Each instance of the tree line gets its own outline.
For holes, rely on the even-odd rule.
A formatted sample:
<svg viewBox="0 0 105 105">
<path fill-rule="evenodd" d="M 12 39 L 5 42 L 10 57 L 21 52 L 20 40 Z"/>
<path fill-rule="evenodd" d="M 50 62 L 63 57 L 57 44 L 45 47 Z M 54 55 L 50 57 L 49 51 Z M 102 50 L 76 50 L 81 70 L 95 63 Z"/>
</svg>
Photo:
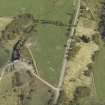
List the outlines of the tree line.
<svg viewBox="0 0 105 105">
<path fill-rule="evenodd" d="M 105 0 L 101 1 L 101 9 L 99 18 L 100 18 L 99 24 L 99 28 L 98 28 L 102 36 L 102 39 L 105 39 L 105 1 L 103 1 Z"/>
</svg>

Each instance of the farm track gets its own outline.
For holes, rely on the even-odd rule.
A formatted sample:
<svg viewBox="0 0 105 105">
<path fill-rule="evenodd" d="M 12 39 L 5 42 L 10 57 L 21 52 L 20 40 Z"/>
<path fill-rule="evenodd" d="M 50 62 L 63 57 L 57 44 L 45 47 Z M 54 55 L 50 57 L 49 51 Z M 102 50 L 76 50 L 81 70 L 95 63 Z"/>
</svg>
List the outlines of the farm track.
<svg viewBox="0 0 105 105">
<path fill-rule="evenodd" d="M 78 0 L 77 7 L 76 6 L 76 11 L 72 25 L 71 30 L 69 36 L 69 38 L 67 42 L 67 46 L 65 51 L 63 64 L 61 72 L 61 76 L 60 77 L 58 86 L 59 92 L 57 90 L 54 101 L 54 105 L 56 105 L 59 98 L 61 87 L 62 89 L 62 83 L 63 85 L 64 78 L 66 67 L 68 60 L 67 62 L 66 54 L 68 53 L 68 49 L 71 47 L 72 39 L 71 39 L 74 34 L 75 30 L 76 27 L 75 27 L 77 24 L 78 19 L 80 12 L 80 4 L 81 0 Z"/>
<path fill-rule="evenodd" d="M 66 65 L 67 63 L 66 54 L 68 51 L 68 50 L 71 46 L 72 39 L 71 38 L 74 34 L 76 23 L 77 25 L 77 22 L 80 10 L 80 0 L 78 0 L 77 7 L 76 6 L 76 11 L 72 25 L 72 28 L 71 29 L 69 38 L 67 42 L 67 46 L 65 51 L 63 63 L 60 76 L 58 85 L 59 86 L 55 87 L 49 83 L 39 76 L 39 73 L 36 62 L 34 58 L 30 48 L 28 46 L 27 48 L 32 58 L 33 62 L 33 64 L 35 71 L 37 74 L 33 73 L 35 72 L 31 70 L 31 73 L 38 79 L 46 85 L 52 89 L 55 90 L 56 94 L 55 93 L 54 103 L 52 104 L 57 105 L 58 100 L 60 95 L 60 90 L 61 90 L 64 79 Z M 5 72 L 5 69 L 10 65 L 15 63 L 9 63 L 8 65 L 7 63 L 7 67 L 6 65 L 1 74 L 0 81 L 2 79 Z"/>
<path fill-rule="evenodd" d="M 33 54 L 29 46 L 26 46 L 31 57 L 33 62 L 33 65 L 35 69 L 36 74 L 39 75 L 39 72 L 36 61 L 34 58 Z"/>
<path fill-rule="evenodd" d="M 34 76 L 42 82 L 49 87 L 54 90 L 58 90 L 58 89 L 43 79 L 39 76 L 33 72 L 31 72 Z"/>
<path fill-rule="evenodd" d="M 39 76 L 36 74 L 35 73 L 34 68 L 33 70 L 31 65 L 31 68 L 29 65 L 25 64 L 24 65 L 25 68 L 29 68 L 30 70 L 30 71 L 33 75 L 34 76 L 44 84 L 54 90 L 57 90 L 57 88 L 52 85 Z M 14 63 L 8 63 L 10 64 L 6 65 L 2 71 L 0 79 L 1 81 L 3 77 L 4 79 L 3 75 L 4 76 L 5 71 L 7 68 L 12 66 L 16 64 Z M 20 71 L 20 69 L 16 70 L 15 70 L 11 73 L 18 71 Z M 19 61 L 21 64 L 21 62 L 23 63 L 25 62 Z"/>
</svg>

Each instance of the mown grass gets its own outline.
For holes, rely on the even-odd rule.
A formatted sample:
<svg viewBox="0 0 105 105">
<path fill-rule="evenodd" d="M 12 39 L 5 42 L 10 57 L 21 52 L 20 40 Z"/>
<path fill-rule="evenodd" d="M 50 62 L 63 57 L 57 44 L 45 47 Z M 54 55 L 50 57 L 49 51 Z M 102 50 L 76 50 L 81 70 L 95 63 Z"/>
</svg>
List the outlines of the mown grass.
<svg viewBox="0 0 105 105">
<path fill-rule="evenodd" d="M 64 52 L 65 48 L 64 49 L 64 44 L 66 44 L 67 37 L 65 35 L 66 31 L 65 33 L 65 27 L 61 28 L 55 26 L 51 26 L 49 25 L 45 27 L 45 26 L 40 25 L 39 27 L 39 31 L 37 35 L 38 36 L 33 37 L 33 40 L 34 42 L 37 37 L 37 42 L 36 47 L 32 47 L 32 51 L 35 56 L 34 56 L 36 60 L 38 67 L 39 70 L 42 77 L 46 80 L 53 84 L 56 84 L 56 86 L 60 75 L 61 68 L 63 61 Z"/>
<path fill-rule="evenodd" d="M 95 83 L 97 94 L 99 99 L 104 100 L 105 100 L 105 92 L 104 94 L 105 90 L 105 82 L 104 84 L 105 76 L 105 63 L 104 65 L 105 59 L 105 44 L 104 43 L 100 38 L 99 42 L 100 46 L 100 50 L 96 55 L 94 64 L 92 70 L 93 68 L 94 73 Z"/>
<path fill-rule="evenodd" d="M 47 81 L 54 85 L 57 85 L 58 83 L 59 78 L 62 66 L 64 54 L 65 49 L 64 46 L 65 45 L 68 38 L 66 35 L 68 27 L 64 26 L 57 26 L 49 24 L 38 24 L 37 27 L 37 33 L 34 34 L 32 38 L 33 40 L 33 44 L 32 51 L 36 60 L 38 68 L 40 72 L 40 75 Z M 65 14 L 68 13 L 72 13 L 73 11 L 73 1 L 71 0 L 68 3 L 66 0 L 64 1 L 60 1 L 55 4 L 55 6 L 52 5 L 52 6 L 47 9 L 45 14 L 38 19 L 42 19 L 56 21 L 60 21 L 66 24 L 68 24 L 69 20 L 72 19 L 72 16 Z M 35 47 L 34 44 L 34 43 L 36 43 Z"/>
</svg>

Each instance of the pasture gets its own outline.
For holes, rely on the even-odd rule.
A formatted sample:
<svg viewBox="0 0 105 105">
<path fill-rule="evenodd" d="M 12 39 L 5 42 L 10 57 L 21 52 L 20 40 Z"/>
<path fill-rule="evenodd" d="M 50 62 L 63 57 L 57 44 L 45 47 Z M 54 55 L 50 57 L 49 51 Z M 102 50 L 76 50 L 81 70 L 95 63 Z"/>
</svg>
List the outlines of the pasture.
<svg viewBox="0 0 105 105">
<path fill-rule="evenodd" d="M 48 21 L 48 22 L 44 24 L 38 23 L 36 28 L 37 32 L 33 34 L 32 41 L 33 39 L 32 46 L 32 51 L 35 59 L 37 63 L 38 68 L 42 77 L 46 80 L 50 82 L 54 85 L 57 85 L 59 79 L 60 73 L 62 66 L 65 48 L 64 45 L 66 45 L 66 42 L 68 38 L 67 33 L 69 36 L 70 26 L 71 28 L 70 24 L 71 24 L 74 11 L 75 7 L 74 4 L 75 4 L 74 0 L 68 0 L 70 1 L 64 0 L 63 1 L 59 0 L 53 1 L 47 0 L 41 1 L 43 0 L 17 0 L 9 0 L 11 1 L 5 0 L 0 0 L 0 16 L 15 16 L 18 14 L 26 12 L 31 13 L 34 15 L 35 19 L 44 20 Z M 59 25 L 57 27 L 56 23 L 57 21 Z M 49 20 L 50 22 L 52 24 L 49 24 Z M 36 46 L 33 45 L 37 44 L 36 45 Z M 7 6 L 4 6 L 5 5 Z"/>
<path fill-rule="evenodd" d="M 47 81 L 51 84 L 57 87 L 59 80 L 61 70 L 63 62 L 64 57 L 65 47 L 69 34 L 71 28 L 71 24 L 73 19 L 73 16 L 75 12 L 75 0 L 8 0 L 0 0 L 0 16 L 3 17 L 11 17 L 19 15 L 17 14 L 28 13 L 32 13 L 30 14 L 34 15 L 35 19 L 41 21 L 35 23 L 36 25 L 36 32 L 32 32 L 27 35 L 30 35 L 29 39 L 27 43 L 32 43 L 31 50 L 34 57 L 36 61 L 37 65 L 40 75 L 43 79 Z M 24 105 L 47 105 L 47 103 L 49 99 L 51 96 L 48 92 L 49 88 L 46 86 L 36 79 L 35 84 L 37 85 L 32 85 L 36 88 L 35 89 L 32 95 L 23 101 L 26 103 L 28 103 Z M 10 102 L 11 105 L 13 104 L 14 105 L 15 101 L 18 101 L 18 98 L 16 97 L 17 93 L 15 94 L 12 90 L 11 88 L 9 78 L 11 77 L 7 77 L 5 81 L 4 79 L 1 83 L 1 88 L 0 86 L 1 92 L 4 86 L 4 92 L 7 91 L 9 91 L 11 95 L 9 97 L 7 94 L 7 101 L 4 100 L 6 99 L 1 97 L 5 97 L 1 95 L 0 98 L 2 104 L 3 102 L 3 105 L 8 105 L 10 104 L 4 102 Z M 24 88 L 17 88 L 17 91 L 21 91 L 21 89 L 23 90 L 22 92 L 25 93 L 31 88 L 31 85 L 27 86 Z M 24 76 L 23 75 L 23 79 L 28 77 Z M 31 101 L 26 101 L 30 99 L 31 96 Z M 30 56 L 26 54 L 28 57 Z M 25 53 L 24 50 L 23 53 Z M 7 58 L 5 55 L 4 56 Z M 8 86 L 8 90 L 7 88 Z"/>
<path fill-rule="evenodd" d="M 99 99 L 104 100 L 105 100 L 105 92 L 104 94 L 105 88 L 105 80 L 104 82 L 105 78 L 105 63 L 104 65 L 105 59 L 105 48 L 104 41 L 103 43 L 101 39 L 99 43 L 100 43 L 100 52 L 97 53 L 95 58 L 95 62 L 92 69 L 93 69 L 94 73 L 95 83 L 96 89 L 98 96 Z"/>
<path fill-rule="evenodd" d="M 60 6 L 59 4 L 58 10 L 56 6 L 55 9 L 48 8 L 50 9 L 48 10 L 53 12 L 50 12 L 46 15 L 41 17 L 40 19 L 44 19 L 48 21 L 57 21 L 67 25 L 62 26 L 58 26 L 54 24 L 50 24 L 46 22 L 47 23 L 41 24 L 40 22 L 37 26 L 37 31 L 32 37 L 32 47 L 31 49 L 37 64 L 41 77 L 43 78 L 50 83 L 56 86 L 57 86 L 59 79 L 62 66 L 63 62 L 65 47 L 68 37 L 67 34 L 66 36 L 68 30 L 69 21 L 72 21 L 73 10 L 73 6 L 72 8 L 73 3 L 70 1 L 71 2 L 67 4 L 63 3 L 68 6 L 64 7 L 66 8 L 62 8 L 61 7 L 63 7 L 62 5 Z M 72 15 L 68 15 L 65 13 L 71 13 Z"/>
</svg>

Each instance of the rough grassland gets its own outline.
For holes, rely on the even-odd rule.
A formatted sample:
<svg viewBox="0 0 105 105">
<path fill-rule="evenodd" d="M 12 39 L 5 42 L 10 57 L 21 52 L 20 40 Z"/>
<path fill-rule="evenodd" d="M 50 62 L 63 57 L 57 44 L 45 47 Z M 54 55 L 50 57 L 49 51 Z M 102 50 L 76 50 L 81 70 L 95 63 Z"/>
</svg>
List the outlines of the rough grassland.
<svg viewBox="0 0 105 105">
<path fill-rule="evenodd" d="M 30 85 L 26 84 L 30 82 L 24 83 L 24 85 L 16 88 L 15 87 L 16 91 L 14 91 L 13 87 L 12 89 L 11 80 L 12 82 L 11 77 L 13 76 L 7 76 L 7 77 L 3 79 L 0 83 L 0 105 L 17 105 L 17 104 L 19 101 L 19 97 L 18 97 L 21 92 L 24 93 L 25 98 L 24 99 L 24 103 L 27 103 L 24 105 L 41 105 L 45 104 L 47 105 L 47 103 L 50 97 L 50 93 L 49 95 L 48 90 L 49 88 L 46 86 L 41 82 L 34 78 L 33 84 L 29 86 Z M 31 95 L 28 95 L 28 93 L 31 88 L 35 89 L 34 90 Z M 29 97 L 32 99 L 27 99 L 27 97 Z M 24 75 L 24 81 L 25 79 L 26 75 L 25 77 Z M 31 79 L 27 80 L 30 81 L 30 80 L 32 81 Z M 19 103 L 18 105 L 20 105 Z"/>
<path fill-rule="evenodd" d="M 105 60 L 105 47 L 104 43 L 100 38 L 99 40 L 100 52 L 97 53 L 95 58 L 95 62 L 92 69 L 93 69 L 94 73 L 95 83 L 97 94 L 98 98 L 104 101 L 105 99 L 105 81 L 104 83 L 105 79 L 105 62 L 104 64 Z M 94 13 L 95 11 L 96 15 L 98 11 L 98 15 L 100 13 L 100 9 L 99 9 L 101 5 L 101 0 L 87 0 L 89 5 L 90 5 L 91 8 Z"/>
<path fill-rule="evenodd" d="M 51 88 L 48 87 L 40 81 L 31 75 L 31 76 L 26 72 L 28 68 L 25 68 L 24 62 L 23 64 L 19 63 L 18 65 L 18 62 L 15 66 L 16 70 L 15 68 L 14 71 L 8 73 L 7 71 L 4 76 L 0 82 L 0 105 L 22 105 L 23 102 L 26 105 L 47 105 L 48 101 L 51 97 L 52 94 L 53 96 L 53 92 L 52 89 L 50 93 L 47 91 Z M 18 72 L 19 74 L 19 76 L 18 80 L 21 81 L 21 85 L 19 86 L 17 86 L 12 82 L 16 80 L 15 75 L 16 77 L 15 73 Z M 20 96 L 21 96 L 23 95 L 23 99 L 21 101 Z"/>
</svg>

